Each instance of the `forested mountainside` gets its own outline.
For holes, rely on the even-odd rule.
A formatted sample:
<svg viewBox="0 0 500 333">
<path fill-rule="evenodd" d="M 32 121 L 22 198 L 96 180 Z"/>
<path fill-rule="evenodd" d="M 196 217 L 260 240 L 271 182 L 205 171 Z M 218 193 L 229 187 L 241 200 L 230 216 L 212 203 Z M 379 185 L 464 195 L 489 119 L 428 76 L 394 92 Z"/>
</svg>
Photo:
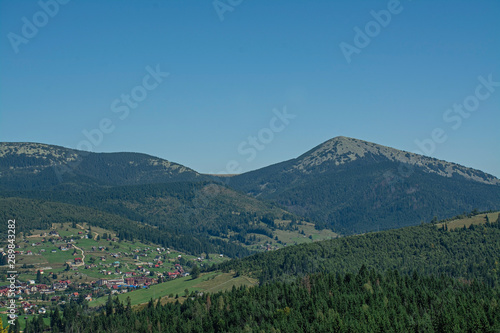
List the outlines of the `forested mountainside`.
<svg viewBox="0 0 500 333">
<path fill-rule="evenodd" d="M 73 191 L 78 196 L 91 194 L 99 197 L 98 191 L 122 187 L 114 192 L 115 201 L 130 201 L 129 198 L 117 198 L 117 192 L 130 197 L 130 190 L 122 190 L 125 185 L 142 192 L 141 186 L 150 186 L 169 183 L 203 183 L 208 181 L 223 184 L 261 201 L 272 202 L 286 211 L 314 222 L 318 229 L 327 228 L 341 234 L 357 234 L 374 230 L 382 230 L 413 225 L 436 218 L 444 218 L 475 209 L 486 210 L 500 209 L 500 180 L 483 172 L 455 164 L 351 138 L 337 137 L 316 147 L 297 158 L 254 171 L 223 179 L 200 174 L 187 167 L 148 155 L 135 153 L 92 153 L 37 143 L 0 143 L 0 189 L 9 196 L 11 191 L 24 192 L 18 196 L 42 197 L 46 195 L 63 199 L 59 201 L 96 207 L 94 203 L 90 204 L 87 199 L 78 199 L 69 202 L 63 198 Z M 125 204 L 118 208 L 107 198 L 100 208 L 106 204 L 112 214 L 118 209 L 123 216 L 137 220 L 165 219 L 162 211 L 173 212 L 173 217 L 167 214 L 167 219 L 179 218 L 175 200 L 161 202 L 165 207 L 159 207 L 150 200 L 147 208 L 136 211 Z M 153 213 L 149 204 L 155 205 L 159 214 Z M 224 226 L 215 232 L 224 233 Z"/>
<path fill-rule="evenodd" d="M 232 177 L 229 182 L 230 186 L 258 198 L 275 202 L 287 210 L 315 221 L 318 226 L 327 227 L 342 234 L 351 234 L 416 225 L 434 218 L 444 218 L 475 209 L 481 210 L 500 209 L 500 180 L 481 171 L 468 168 L 459 165 L 350 138 L 339 137 L 328 141 L 297 158 L 257 170 Z"/>
<path fill-rule="evenodd" d="M 437 228 L 435 224 L 430 224 L 372 233 L 289 247 L 278 251 L 256 254 L 246 258 L 221 264 L 216 268 L 227 271 L 232 270 L 258 278 L 261 283 L 277 280 L 289 280 L 306 274 L 335 272 L 340 273 L 355 273 L 363 266 L 380 271 L 396 269 L 403 274 L 411 274 L 415 272 L 426 275 L 444 275 L 458 279 L 475 280 L 497 287 L 500 283 L 500 221 L 483 225 L 452 231 Z"/>
<path fill-rule="evenodd" d="M 145 243 L 151 243 L 173 248 L 184 252 L 197 254 L 204 253 L 223 253 L 229 257 L 240 257 L 247 256 L 253 252 L 238 244 L 220 239 L 210 238 L 198 233 L 190 233 L 180 228 L 179 229 L 154 226 L 129 219 L 119 215 L 106 212 L 98 209 L 52 201 L 11 197 L 7 198 L 0 197 L 0 217 L 6 221 L 10 219 L 15 219 L 18 227 L 17 232 L 22 232 L 28 234 L 33 230 L 49 230 L 53 224 L 70 222 L 79 223 L 87 223 L 92 226 L 96 226 L 115 231 L 119 239 L 130 240 L 138 240 Z"/>
<path fill-rule="evenodd" d="M 244 174 L 222 179 L 200 174 L 187 167 L 144 154 L 130 153 L 92 153 L 37 143 L 0 143 L 0 195 L 5 198 L 15 197 L 45 200 L 90 208 L 155 227 L 178 239 L 196 237 L 202 244 L 181 247 L 191 253 L 215 249 L 205 244 L 225 242 L 232 247 L 255 244 L 255 234 L 273 238 L 273 229 L 285 227 L 274 220 L 310 221 L 319 230 L 327 228 L 344 235 L 416 225 L 437 218 L 444 218 L 475 209 L 486 211 L 500 208 L 500 180 L 483 172 L 458 165 L 351 138 L 338 137 L 324 143 L 295 159 Z M 238 256 L 248 252 L 244 249 Z"/>
<path fill-rule="evenodd" d="M 278 219 L 298 219 L 295 216 L 275 206 L 244 195 L 222 185 L 209 182 L 182 182 L 178 183 L 155 184 L 117 187 L 97 190 L 77 191 L 13 191 L 0 193 L 0 203 L 5 207 L 2 211 L 6 218 L 17 217 L 22 231 L 45 228 L 53 222 L 80 221 L 118 231 L 126 239 L 134 237 L 175 248 L 192 254 L 211 253 L 222 253 L 230 257 L 240 257 L 252 253 L 244 247 L 255 243 L 260 235 L 273 238 L 273 231 L 277 229 L 291 229 L 294 225 L 282 225 L 273 223 Z M 100 213 L 110 217 L 109 221 L 100 218 Z M 145 228 L 139 233 L 136 229 L 141 223 Z"/>
</svg>

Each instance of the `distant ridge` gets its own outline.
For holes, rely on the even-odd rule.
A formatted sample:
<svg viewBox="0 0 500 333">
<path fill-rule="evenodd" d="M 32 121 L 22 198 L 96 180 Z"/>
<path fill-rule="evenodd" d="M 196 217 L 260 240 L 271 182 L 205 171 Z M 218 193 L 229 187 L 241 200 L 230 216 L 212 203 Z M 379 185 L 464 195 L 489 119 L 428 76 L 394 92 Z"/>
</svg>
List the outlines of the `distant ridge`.
<svg viewBox="0 0 500 333">
<path fill-rule="evenodd" d="M 0 147 L 0 188 L 14 190 L 37 189 L 51 189 L 55 187 L 72 187 L 76 189 L 103 186 L 136 185 L 152 183 L 161 183 L 177 181 L 192 181 L 205 179 L 206 178 L 188 167 L 162 159 L 141 153 L 95 153 L 39 143 L 17 142 L 1 142 Z"/>
<path fill-rule="evenodd" d="M 261 200 L 270 201 L 281 206 L 284 210 L 307 218 L 319 228 L 327 227 L 337 232 L 346 234 L 394 228 L 417 224 L 435 218 L 445 218 L 476 209 L 483 211 L 500 209 L 500 180 L 492 175 L 457 164 L 407 152 L 357 139 L 340 136 L 323 143 L 296 158 L 240 175 L 227 175 L 228 181 L 220 181 L 237 190 Z M 83 191 L 122 186 L 173 183 L 186 183 L 182 186 L 189 187 L 198 182 L 218 182 L 213 176 L 200 174 L 185 166 L 145 154 L 135 153 L 90 153 L 62 147 L 37 143 L 0 143 L 0 191 Z"/>
</svg>

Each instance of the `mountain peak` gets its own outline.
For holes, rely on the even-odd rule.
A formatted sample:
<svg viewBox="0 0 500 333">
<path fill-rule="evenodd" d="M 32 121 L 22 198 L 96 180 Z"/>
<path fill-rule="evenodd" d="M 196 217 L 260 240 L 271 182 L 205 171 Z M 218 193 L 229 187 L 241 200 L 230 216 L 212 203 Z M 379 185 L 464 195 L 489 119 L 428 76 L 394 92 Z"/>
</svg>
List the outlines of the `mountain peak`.
<svg viewBox="0 0 500 333">
<path fill-rule="evenodd" d="M 314 148 L 297 158 L 293 168 L 301 171 L 305 173 L 310 173 L 312 169 L 324 164 L 329 167 L 341 165 L 365 158 L 370 157 L 376 158 L 376 160 L 385 159 L 390 161 L 397 162 L 419 167 L 428 173 L 434 173 L 446 177 L 451 177 L 454 175 L 459 175 L 471 180 L 487 184 L 500 185 L 500 179 L 481 171 L 469 168 L 453 163 L 381 145 L 353 138 L 342 136 L 338 136 L 323 143 Z"/>
<path fill-rule="evenodd" d="M 392 159 L 397 152 L 402 152 L 395 149 L 376 144 L 361 140 L 343 136 L 338 136 L 323 143 L 302 155 L 297 159 L 301 162 L 297 166 L 298 169 L 306 169 L 311 166 L 317 166 L 327 162 L 339 165 L 351 162 L 364 157 L 369 153 L 376 155 L 383 155 Z"/>
</svg>

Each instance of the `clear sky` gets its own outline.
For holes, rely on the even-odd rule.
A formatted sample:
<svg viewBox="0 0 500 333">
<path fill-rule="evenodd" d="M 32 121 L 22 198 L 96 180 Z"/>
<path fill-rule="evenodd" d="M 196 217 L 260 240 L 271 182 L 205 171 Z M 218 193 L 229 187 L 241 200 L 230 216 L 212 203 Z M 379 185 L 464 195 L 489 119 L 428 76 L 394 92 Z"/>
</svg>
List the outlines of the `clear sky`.
<svg viewBox="0 0 500 333">
<path fill-rule="evenodd" d="M 419 150 L 427 155 L 479 169 L 500 177 L 500 1 L 392 1 L 297 1 L 231 0 L 209 1 L 140 0 L 136 1 L 48 0 L 34 1 L 0 0 L 0 141 L 28 141 L 91 149 L 97 152 L 133 151 L 146 153 L 182 164 L 204 173 L 225 173 L 229 171 L 247 171 L 296 157 L 326 140 L 341 135 L 365 140 L 413 152 Z"/>
</svg>

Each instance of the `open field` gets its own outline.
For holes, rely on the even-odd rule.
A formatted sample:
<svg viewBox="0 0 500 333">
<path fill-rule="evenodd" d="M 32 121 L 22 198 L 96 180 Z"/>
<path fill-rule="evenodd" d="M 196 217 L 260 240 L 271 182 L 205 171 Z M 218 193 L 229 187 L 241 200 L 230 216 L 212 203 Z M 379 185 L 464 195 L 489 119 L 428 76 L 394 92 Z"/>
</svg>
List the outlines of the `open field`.
<svg viewBox="0 0 500 333">
<path fill-rule="evenodd" d="M 243 285 L 250 286 L 254 286 L 258 284 L 257 280 L 244 276 L 240 276 L 236 277 L 231 273 L 216 273 L 215 275 L 209 276 L 207 273 L 207 278 L 202 277 L 202 282 L 194 286 L 196 288 L 202 291 L 213 293 L 221 291 L 226 291 L 230 290 L 234 287 L 239 287 Z"/>
<path fill-rule="evenodd" d="M 480 214 L 470 217 L 450 221 L 436 224 L 437 228 L 442 228 L 446 224 L 449 231 L 459 228 L 467 227 L 467 228 L 471 225 L 476 225 L 485 224 L 487 221 L 487 215 L 490 222 L 493 222 L 497 220 L 500 212 L 495 212 L 489 213 Z"/>
<path fill-rule="evenodd" d="M 271 249 L 277 249 L 282 247 L 304 243 L 309 243 L 315 241 L 326 240 L 339 237 L 339 235 L 328 229 L 319 230 L 315 229 L 315 224 L 302 221 L 302 222 L 296 225 L 298 230 L 283 230 L 277 229 L 273 231 L 273 237 L 271 238 L 265 235 L 259 234 L 248 234 L 257 238 L 258 242 L 247 247 L 254 251 L 261 251 L 265 249 L 266 245 L 270 245 Z M 286 225 L 291 222 L 288 220 L 275 220 L 275 223 L 279 225 Z"/>
<path fill-rule="evenodd" d="M 214 293 L 220 291 L 230 290 L 233 286 L 238 287 L 242 285 L 252 286 L 257 285 L 257 280 L 242 276 L 235 277 L 232 273 L 211 272 L 202 275 L 198 278 L 193 280 L 190 276 L 179 278 L 159 284 L 154 285 L 147 289 L 142 289 L 118 295 L 119 300 L 125 303 L 129 296 L 132 305 L 137 305 L 149 302 L 151 298 L 156 301 L 161 296 L 163 303 L 176 301 L 175 295 L 179 296 L 178 300 L 181 301 L 185 300 L 185 289 L 188 289 L 189 293 L 193 291 L 198 292 L 207 292 Z M 90 308 L 105 304 L 107 300 L 107 296 L 90 301 L 89 304 Z M 172 295 L 175 297 L 168 297 Z"/>
</svg>

